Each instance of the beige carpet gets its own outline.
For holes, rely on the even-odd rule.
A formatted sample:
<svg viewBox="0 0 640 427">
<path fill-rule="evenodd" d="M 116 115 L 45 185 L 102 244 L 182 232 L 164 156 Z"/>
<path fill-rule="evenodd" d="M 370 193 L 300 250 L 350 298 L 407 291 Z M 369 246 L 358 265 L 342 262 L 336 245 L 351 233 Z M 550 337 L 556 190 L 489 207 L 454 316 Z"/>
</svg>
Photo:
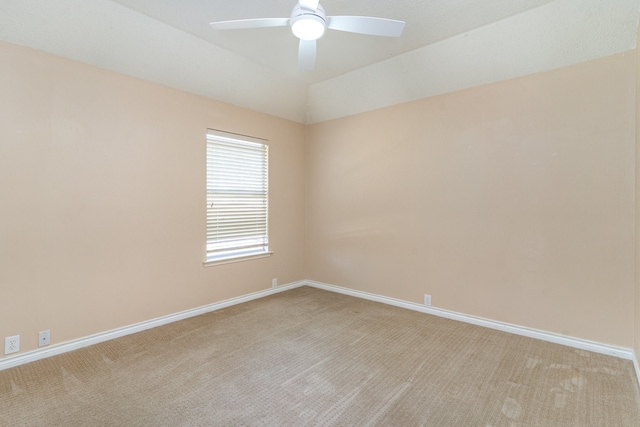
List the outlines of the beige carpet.
<svg viewBox="0 0 640 427">
<path fill-rule="evenodd" d="M 632 362 L 560 346 L 303 286 L 283 293 L 0 372 L 0 425 L 85 426 L 222 426 L 245 425 L 270 426 L 328 425 L 449 426 L 640 426 L 640 401 Z"/>
</svg>

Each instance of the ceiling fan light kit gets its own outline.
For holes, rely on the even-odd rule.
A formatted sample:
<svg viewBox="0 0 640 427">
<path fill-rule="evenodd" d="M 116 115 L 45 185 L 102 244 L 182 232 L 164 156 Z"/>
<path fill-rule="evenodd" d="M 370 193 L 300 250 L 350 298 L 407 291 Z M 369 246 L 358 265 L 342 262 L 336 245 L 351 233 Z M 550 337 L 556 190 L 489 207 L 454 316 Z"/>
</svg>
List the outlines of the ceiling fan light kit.
<svg viewBox="0 0 640 427">
<path fill-rule="evenodd" d="M 298 4 L 294 9 L 290 20 L 290 24 L 293 34 L 300 39 L 310 41 L 319 39 L 324 34 L 326 27 L 326 16 L 321 6 L 318 6 L 316 10 L 313 12 L 302 9 Z"/>
<path fill-rule="evenodd" d="M 327 17 L 324 10 L 316 0 L 299 0 L 293 10 L 290 18 L 265 18 L 212 22 L 211 27 L 219 30 L 290 26 L 294 35 L 300 39 L 298 55 L 299 69 L 303 71 L 310 71 L 315 67 L 316 49 L 316 40 L 322 37 L 327 28 L 342 31 L 370 35 L 393 37 L 400 37 L 406 22 L 388 19 L 363 16 L 331 16 Z"/>
</svg>

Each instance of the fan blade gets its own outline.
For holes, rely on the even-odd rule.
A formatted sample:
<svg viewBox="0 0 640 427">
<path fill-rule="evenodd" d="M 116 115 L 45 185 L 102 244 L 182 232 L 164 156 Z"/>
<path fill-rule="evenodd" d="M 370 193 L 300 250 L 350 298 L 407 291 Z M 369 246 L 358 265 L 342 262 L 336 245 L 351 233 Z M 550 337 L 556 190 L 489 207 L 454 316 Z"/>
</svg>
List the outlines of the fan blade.
<svg viewBox="0 0 640 427">
<path fill-rule="evenodd" d="M 320 0 L 299 0 L 299 4 L 301 8 L 313 11 L 316 11 L 318 7 L 319 1 Z"/>
<path fill-rule="evenodd" d="M 331 16 L 327 18 L 327 28 L 343 31 L 371 35 L 397 37 L 401 35 L 406 22 L 401 21 L 381 18 L 358 16 Z"/>
<path fill-rule="evenodd" d="M 299 45 L 298 59 L 299 65 L 299 69 L 302 71 L 311 71 L 315 67 L 316 57 L 316 40 L 302 40 L 301 38 Z"/>
<path fill-rule="evenodd" d="M 259 18 L 255 19 L 231 20 L 227 21 L 211 22 L 210 24 L 212 28 L 220 30 L 233 29 L 261 28 L 266 27 L 274 27 L 287 26 L 289 23 L 289 18 Z"/>
</svg>

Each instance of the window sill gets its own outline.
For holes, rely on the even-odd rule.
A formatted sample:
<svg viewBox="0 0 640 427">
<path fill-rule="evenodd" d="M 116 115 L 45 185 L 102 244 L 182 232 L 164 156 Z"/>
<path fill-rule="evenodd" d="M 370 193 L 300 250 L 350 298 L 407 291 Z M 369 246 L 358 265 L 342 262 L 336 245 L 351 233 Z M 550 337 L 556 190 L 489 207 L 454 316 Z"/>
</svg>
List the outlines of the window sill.
<svg viewBox="0 0 640 427">
<path fill-rule="evenodd" d="M 254 254 L 245 256 L 225 258 L 217 259 L 203 262 L 203 266 L 206 267 L 241 262 L 255 259 L 264 258 L 271 256 L 274 253 L 271 251 L 267 252 L 263 252 L 258 254 Z"/>
</svg>

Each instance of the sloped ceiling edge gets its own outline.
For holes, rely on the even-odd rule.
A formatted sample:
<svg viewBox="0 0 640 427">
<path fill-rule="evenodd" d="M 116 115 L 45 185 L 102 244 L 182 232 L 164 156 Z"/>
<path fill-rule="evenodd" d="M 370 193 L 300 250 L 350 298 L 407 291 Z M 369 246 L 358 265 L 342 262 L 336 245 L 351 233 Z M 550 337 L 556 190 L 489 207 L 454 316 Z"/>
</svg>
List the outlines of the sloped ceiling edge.
<svg viewBox="0 0 640 427">
<path fill-rule="evenodd" d="M 211 98 L 220 101 L 302 123 L 306 122 L 307 98 L 307 85 L 226 50 L 113 2 L 105 0 L 50 0 L 24 3 L 20 2 L 0 2 L 0 39 L 15 44 L 27 46 L 100 67 Z"/>
<path fill-rule="evenodd" d="M 559 0 L 540 7 L 452 38 L 441 41 L 376 64 L 309 86 L 309 113 L 306 123 L 317 123 L 427 97 L 541 72 L 635 49 L 640 6 L 638 0 L 601 1 L 597 0 Z"/>
</svg>

